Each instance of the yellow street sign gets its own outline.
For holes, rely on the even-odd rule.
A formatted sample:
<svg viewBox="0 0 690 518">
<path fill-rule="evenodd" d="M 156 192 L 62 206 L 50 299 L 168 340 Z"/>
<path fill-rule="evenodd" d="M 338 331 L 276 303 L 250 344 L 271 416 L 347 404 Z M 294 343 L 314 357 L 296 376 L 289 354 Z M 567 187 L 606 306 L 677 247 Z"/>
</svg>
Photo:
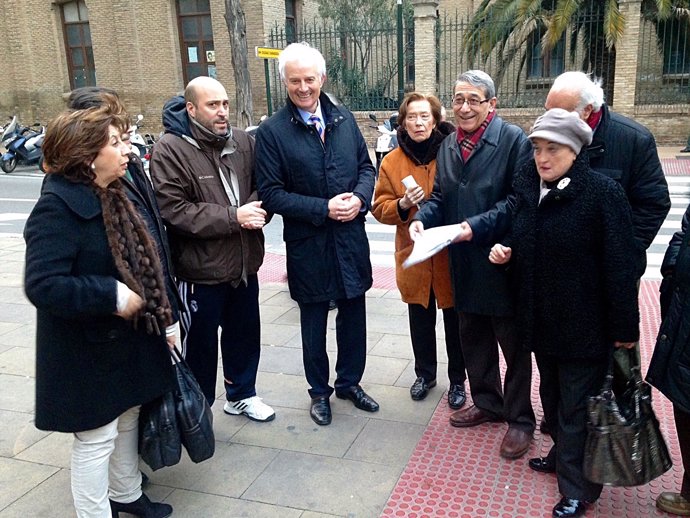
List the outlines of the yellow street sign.
<svg viewBox="0 0 690 518">
<path fill-rule="evenodd" d="M 256 56 L 259 58 L 268 59 L 277 59 L 282 51 L 282 49 L 263 47 L 255 47 Z"/>
</svg>

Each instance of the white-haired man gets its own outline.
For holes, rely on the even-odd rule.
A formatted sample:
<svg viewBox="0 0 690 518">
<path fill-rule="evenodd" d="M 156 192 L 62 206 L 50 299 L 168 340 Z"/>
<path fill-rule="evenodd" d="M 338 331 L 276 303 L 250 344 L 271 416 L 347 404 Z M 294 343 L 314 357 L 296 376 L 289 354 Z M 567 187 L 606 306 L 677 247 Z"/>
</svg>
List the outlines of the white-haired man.
<svg viewBox="0 0 690 518">
<path fill-rule="evenodd" d="M 342 106 L 336 106 L 321 89 L 326 79 L 325 60 L 319 51 L 304 43 L 295 43 L 288 46 L 279 56 L 279 69 L 288 93 L 287 104 L 258 128 L 256 150 L 256 177 L 259 194 L 267 211 L 282 215 L 286 245 L 288 282 L 291 295 L 299 304 L 304 367 L 311 398 L 310 416 L 318 425 L 329 425 L 332 419 L 329 399 L 334 390 L 329 384 L 329 363 L 326 347 L 327 320 L 330 300 L 337 302 L 336 332 L 337 348 L 335 391 L 337 397 L 351 400 L 358 409 L 373 412 L 380 407 L 359 385 L 365 367 L 366 351 L 366 328 L 365 293 L 372 285 L 372 273 L 364 216 L 371 206 L 374 184 L 374 171 L 365 142 L 351 113 Z"/>
</svg>

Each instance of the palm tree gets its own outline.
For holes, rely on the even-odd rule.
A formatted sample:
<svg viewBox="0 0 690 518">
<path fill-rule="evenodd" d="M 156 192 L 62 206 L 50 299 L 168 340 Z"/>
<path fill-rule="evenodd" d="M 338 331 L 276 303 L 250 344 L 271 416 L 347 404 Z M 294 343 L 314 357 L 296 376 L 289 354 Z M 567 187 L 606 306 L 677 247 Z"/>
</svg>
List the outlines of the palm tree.
<svg viewBox="0 0 690 518">
<path fill-rule="evenodd" d="M 492 56 L 496 56 L 497 68 L 494 78 L 499 85 L 512 61 L 518 60 L 516 82 L 518 81 L 530 51 L 538 42 L 542 55 L 547 55 L 568 36 L 571 63 L 575 64 L 579 56 L 579 65 L 582 70 L 593 72 L 596 77 L 603 77 L 607 100 L 612 103 L 615 67 L 616 46 L 625 31 L 625 20 L 620 11 L 618 0 L 483 0 L 470 21 L 470 29 L 464 36 L 465 51 L 471 63 L 474 59 L 485 63 Z M 648 20 L 688 17 L 688 0 L 642 0 L 642 10 Z"/>
</svg>

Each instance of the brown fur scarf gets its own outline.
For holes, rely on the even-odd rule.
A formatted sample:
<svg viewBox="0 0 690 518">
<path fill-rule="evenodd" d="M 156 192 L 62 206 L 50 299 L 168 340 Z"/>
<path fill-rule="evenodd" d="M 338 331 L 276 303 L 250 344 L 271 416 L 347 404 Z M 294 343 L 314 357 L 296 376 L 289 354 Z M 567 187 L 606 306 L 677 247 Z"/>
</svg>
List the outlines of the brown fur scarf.
<svg viewBox="0 0 690 518">
<path fill-rule="evenodd" d="M 146 305 L 134 319 L 135 329 L 140 320 L 144 322 L 147 334 L 164 334 L 166 327 L 172 323 L 172 313 L 164 283 L 161 263 L 155 246 L 144 223 L 123 190 L 120 182 L 116 181 L 104 189 L 96 187 L 96 192 L 101 202 L 104 222 L 108 241 L 117 269 L 126 285 L 143 299 Z"/>
</svg>

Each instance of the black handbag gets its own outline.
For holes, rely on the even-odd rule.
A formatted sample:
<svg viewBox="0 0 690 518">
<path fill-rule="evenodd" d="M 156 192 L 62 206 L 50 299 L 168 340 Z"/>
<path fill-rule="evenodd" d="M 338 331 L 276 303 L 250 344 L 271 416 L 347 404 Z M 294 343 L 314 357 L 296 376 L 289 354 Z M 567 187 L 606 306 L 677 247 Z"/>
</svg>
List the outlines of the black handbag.
<svg viewBox="0 0 690 518">
<path fill-rule="evenodd" d="M 590 481 L 601 484 L 615 486 L 634 486 L 647 483 L 670 469 L 672 464 L 667 447 L 659 428 L 659 423 L 653 411 L 651 401 L 651 386 L 642 380 L 639 363 L 635 359 L 626 389 L 617 399 L 612 389 L 613 373 L 611 364 L 604 384 L 599 394 L 588 399 L 588 433 L 586 441 L 583 468 L 584 476 Z"/>
<path fill-rule="evenodd" d="M 174 391 L 175 409 L 181 440 L 191 460 L 196 463 L 209 459 L 215 453 L 215 439 L 213 429 L 213 415 L 209 405 L 191 370 L 176 346 L 171 352 L 175 365 L 177 386 Z"/>
<path fill-rule="evenodd" d="M 180 462 L 182 443 L 178 427 L 175 406 L 175 401 L 172 391 L 146 404 L 142 405 L 139 417 L 139 453 L 143 461 L 154 471 L 167 466 L 172 466 Z"/>
</svg>

